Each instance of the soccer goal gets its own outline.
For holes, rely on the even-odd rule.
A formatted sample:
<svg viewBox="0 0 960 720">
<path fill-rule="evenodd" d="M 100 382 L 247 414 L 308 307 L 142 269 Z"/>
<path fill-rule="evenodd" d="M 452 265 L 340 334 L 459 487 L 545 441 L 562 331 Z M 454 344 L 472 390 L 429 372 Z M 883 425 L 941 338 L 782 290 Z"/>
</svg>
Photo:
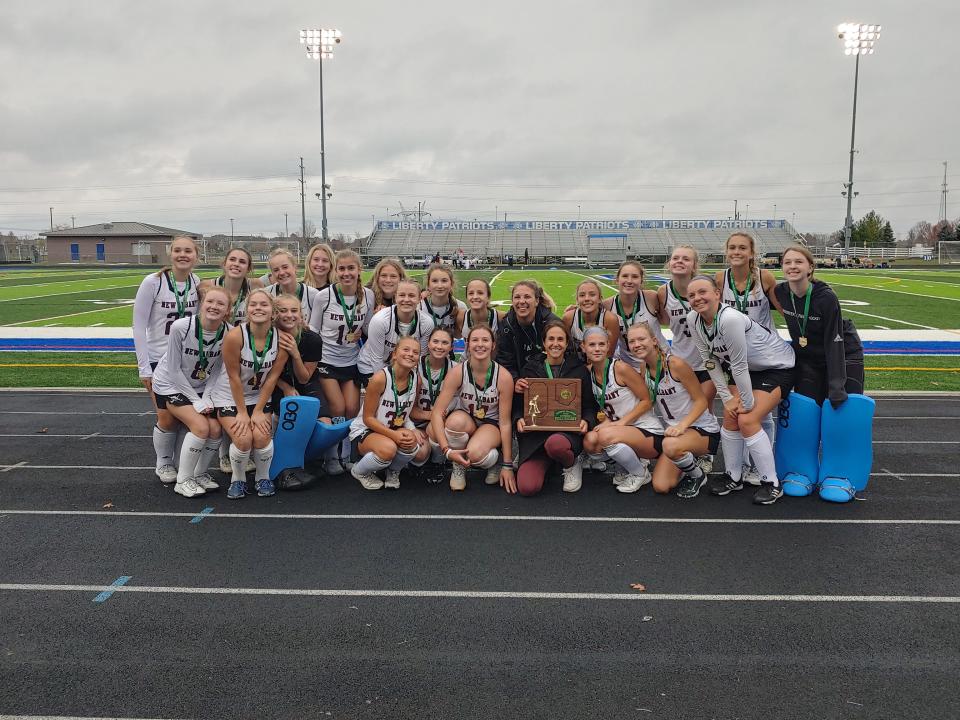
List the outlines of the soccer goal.
<svg viewBox="0 0 960 720">
<path fill-rule="evenodd" d="M 937 255 L 938 263 L 942 265 L 960 264 L 960 239 L 953 241 L 939 241 Z"/>
</svg>

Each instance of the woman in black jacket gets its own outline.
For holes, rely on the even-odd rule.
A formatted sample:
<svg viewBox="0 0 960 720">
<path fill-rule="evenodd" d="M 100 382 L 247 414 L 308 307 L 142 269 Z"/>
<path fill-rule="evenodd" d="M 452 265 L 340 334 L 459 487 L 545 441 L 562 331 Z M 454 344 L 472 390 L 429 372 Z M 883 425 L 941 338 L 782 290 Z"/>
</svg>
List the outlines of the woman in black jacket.
<svg viewBox="0 0 960 720">
<path fill-rule="evenodd" d="M 848 393 L 864 393 L 864 364 L 863 347 L 852 321 L 842 318 L 838 298 L 828 284 L 813 278 L 815 266 L 813 255 L 804 246 L 791 246 L 782 254 L 782 269 L 787 281 L 776 284 L 775 290 L 792 342 L 796 357 L 794 390 L 798 393 L 814 399 L 818 405 L 828 398 L 835 410 L 847 399 Z"/>
<path fill-rule="evenodd" d="M 562 320 L 554 319 L 546 322 L 541 336 L 544 352 L 535 353 L 523 367 L 516 387 L 526 390 L 526 378 L 575 379 L 581 380 L 581 420 L 578 430 L 566 432 L 536 431 L 526 426 L 523 417 L 527 411 L 524 403 L 514 404 L 513 412 L 519 445 L 519 469 L 517 475 L 518 491 L 525 496 L 535 495 L 542 489 L 546 475 L 553 461 L 559 463 L 563 472 L 563 492 L 577 492 L 582 484 L 582 466 L 580 458 L 583 435 L 595 425 L 598 411 L 592 392 L 587 368 L 570 346 L 570 338 Z"/>
<path fill-rule="evenodd" d="M 555 305 L 552 299 L 534 280 L 521 280 L 514 285 L 511 291 L 511 309 L 499 324 L 496 340 L 497 351 L 495 361 L 509 371 L 515 380 L 520 376 L 520 371 L 531 356 L 543 350 L 542 339 L 546 321 L 560 320 L 552 311 Z"/>
</svg>

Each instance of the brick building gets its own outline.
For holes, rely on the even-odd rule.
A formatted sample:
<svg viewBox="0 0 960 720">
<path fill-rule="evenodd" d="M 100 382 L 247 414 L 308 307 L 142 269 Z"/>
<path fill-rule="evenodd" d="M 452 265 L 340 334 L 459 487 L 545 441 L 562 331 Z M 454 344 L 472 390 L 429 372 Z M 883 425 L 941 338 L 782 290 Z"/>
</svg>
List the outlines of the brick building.
<svg viewBox="0 0 960 720">
<path fill-rule="evenodd" d="M 137 222 L 113 222 L 45 232 L 40 234 L 46 237 L 47 247 L 47 262 L 52 263 L 100 263 L 161 264 L 166 261 L 167 247 L 174 237 L 187 235 L 200 242 L 202 234 Z"/>
</svg>

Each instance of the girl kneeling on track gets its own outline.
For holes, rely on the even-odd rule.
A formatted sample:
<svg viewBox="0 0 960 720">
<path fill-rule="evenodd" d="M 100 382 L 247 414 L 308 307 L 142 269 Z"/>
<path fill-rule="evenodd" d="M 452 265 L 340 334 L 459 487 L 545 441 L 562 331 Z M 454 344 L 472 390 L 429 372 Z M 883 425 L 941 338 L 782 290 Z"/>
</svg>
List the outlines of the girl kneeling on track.
<svg viewBox="0 0 960 720">
<path fill-rule="evenodd" d="M 446 462 L 440 450 L 440 444 L 430 423 L 432 411 L 436 403 L 447 375 L 456 365 L 451 356 L 453 337 L 446 328 L 434 328 L 429 337 L 427 354 L 421 357 L 418 368 L 418 394 L 416 403 L 410 414 L 418 430 L 426 433 L 431 449 L 431 461 L 439 466 Z M 449 413 L 453 408 L 456 400 L 452 400 L 447 409 Z M 430 482 L 440 482 L 441 478 L 436 474 L 436 481 L 431 476 Z"/>
<path fill-rule="evenodd" d="M 222 371 L 221 348 L 225 332 L 229 327 L 226 322 L 230 307 L 229 295 L 223 288 L 211 287 L 204 294 L 198 315 L 178 319 L 171 326 L 166 352 L 156 367 L 153 377 L 153 388 L 158 406 L 166 410 L 189 430 L 182 443 L 174 492 L 187 497 L 202 495 L 208 490 L 216 490 L 219 486 L 207 472 L 210 462 L 218 454 L 221 443 L 221 433 L 212 404 L 206 396 L 202 397 L 209 381 Z"/>
<path fill-rule="evenodd" d="M 407 278 L 404 266 L 398 258 L 386 258 L 379 261 L 375 267 L 371 278 L 366 287 L 372 290 L 375 299 L 374 306 L 374 313 L 384 308 L 394 306 L 396 298 L 396 293 L 399 283 Z"/>
<path fill-rule="evenodd" d="M 576 289 L 576 305 L 565 312 L 563 318 L 563 322 L 569 333 L 575 350 L 583 358 L 581 346 L 585 329 L 591 326 L 599 326 L 604 328 L 611 337 L 616 337 L 618 333 L 618 321 L 616 315 L 605 308 L 600 284 L 596 280 L 586 279 L 579 283 Z M 612 358 L 616 346 L 611 345 L 609 352 Z"/>
<path fill-rule="evenodd" d="M 431 417 L 431 428 L 444 456 L 454 463 L 450 478 L 450 489 L 456 491 L 466 490 L 466 468 L 476 467 L 487 469 L 486 484 L 499 484 L 509 493 L 516 493 L 517 487 L 512 458 L 512 425 L 511 412 L 515 382 L 508 371 L 491 359 L 497 345 L 492 330 L 484 324 L 471 329 L 466 340 L 467 359 L 448 372 Z M 502 452 L 502 461 L 497 469 L 498 446 Z M 454 400 L 456 409 L 448 413 L 448 409 Z"/>
<path fill-rule="evenodd" d="M 760 425 L 762 421 L 790 391 L 793 382 L 794 352 L 790 345 L 774 332 L 721 302 L 721 293 L 713 277 L 698 275 L 688 284 L 688 300 L 692 309 L 688 317 L 688 326 L 692 329 L 700 354 L 724 404 L 724 417 L 720 436 L 727 472 L 719 479 L 711 483 L 711 494 L 726 495 L 743 487 L 741 462 L 745 443 L 760 475 L 761 484 L 754 497 L 755 504 L 773 504 L 783 493 L 777 474 L 771 441 Z M 733 379 L 729 386 L 725 373 Z"/>
<path fill-rule="evenodd" d="M 172 324 L 177 320 L 194 314 L 199 303 L 198 290 L 199 279 L 192 272 L 198 260 L 196 240 L 189 236 L 176 236 L 167 249 L 171 265 L 147 276 L 141 283 L 136 294 L 133 312 L 133 334 L 140 380 L 149 392 L 157 412 L 157 421 L 153 433 L 153 442 L 156 455 L 156 474 L 164 484 L 175 482 L 178 474 L 174 464 L 178 422 L 168 410 L 158 406 L 152 387 L 152 373 L 168 347 L 168 337 Z"/>
<path fill-rule="evenodd" d="M 383 488 L 400 489 L 400 471 L 412 462 L 418 465 L 425 463 L 430 454 L 430 446 L 423 432 L 416 429 L 409 415 L 417 396 L 417 368 L 419 359 L 420 345 L 416 338 L 406 336 L 400 338 L 392 354 L 390 364 L 373 375 L 367 384 L 362 413 L 351 424 L 349 437 L 355 450 L 355 461 L 350 472 L 366 490 L 377 490 Z M 386 481 L 380 480 L 376 473 L 386 469 Z"/>
<path fill-rule="evenodd" d="M 599 408 L 596 417 L 600 423 L 584 437 L 584 446 L 589 454 L 604 454 L 626 471 L 614 475 L 614 483 L 620 492 L 632 494 L 651 481 L 648 461 L 657 457 L 658 436 L 663 434 L 662 425 L 654 413 L 651 399 L 644 378 L 625 361 L 608 358 L 609 340 L 605 329 L 593 325 L 585 330 L 583 348 L 590 369 L 591 389 Z"/>
<path fill-rule="evenodd" d="M 312 246 L 307 253 L 304 270 L 303 282 L 307 285 L 322 291 L 336 281 L 335 269 L 335 257 L 333 251 L 327 243 L 319 243 Z"/>
<path fill-rule="evenodd" d="M 656 449 L 672 463 L 658 462 L 654 471 L 652 484 L 655 492 L 666 493 L 677 486 L 677 495 L 682 498 L 695 498 L 708 478 L 697 462 L 697 457 L 715 454 L 720 442 L 720 425 L 712 412 L 695 373 L 686 361 L 669 351 L 665 353 L 646 324 L 632 326 L 629 332 L 630 351 L 633 355 L 643 360 L 647 385 L 661 418 L 666 426 L 664 435 L 654 437 Z"/>
<path fill-rule="evenodd" d="M 627 339 L 627 331 L 632 325 L 643 322 L 649 325 L 662 347 L 667 348 L 667 342 L 660 329 L 659 320 L 660 308 L 657 293 L 643 288 L 644 280 L 644 268 L 640 263 L 630 260 L 621 264 L 616 274 L 617 294 L 603 303 L 606 309 L 613 313 L 617 321 L 619 328 L 614 357 L 624 360 L 635 370 L 640 370 L 640 361 L 630 355 Z"/>
<path fill-rule="evenodd" d="M 279 335 L 279 345 L 288 355 L 287 363 L 278 379 L 272 403 L 274 413 L 279 412 L 281 398 L 300 395 L 317 398 L 320 402 L 319 420 L 329 422 L 329 413 L 317 371 L 322 349 L 322 342 L 319 335 L 307 327 L 302 317 L 300 302 L 296 296 L 284 294 L 275 300 L 275 328 Z"/>
<path fill-rule="evenodd" d="M 394 287 L 395 292 L 392 306 L 383 308 L 374 314 L 368 325 L 366 341 L 360 351 L 357 364 L 361 377 L 368 378 L 386 366 L 400 337 L 411 336 L 419 341 L 421 355 L 426 355 L 428 339 L 435 326 L 430 315 L 418 309 L 420 298 L 420 286 L 415 280 L 401 280 Z"/>
<path fill-rule="evenodd" d="M 469 280 L 466 286 L 466 296 L 468 309 L 464 312 L 457 337 L 465 338 L 471 329 L 475 326 L 482 324 L 488 325 L 496 335 L 503 313 L 490 305 L 491 289 L 489 284 L 485 279 L 479 278 Z"/>
<path fill-rule="evenodd" d="M 255 489 L 259 496 L 274 495 L 275 489 L 268 473 L 273 456 L 271 408 L 270 403 L 274 388 L 287 360 L 287 352 L 279 347 L 279 332 L 273 328 L 274 302 L 272 295 L 264 288 L 249 293 L 246 310 L 247 321 L 229 331 L 223 341 L 222 354 L 225 372 L 219 373 L 209 393 L 221 425 L 231 438 L 230 456 L 233 476 L 226 496 L 231 499 L 241 499 L 246 493 L 245 471 L 252 451 L 255 467 Z"/>
<path fill-rule="evenodd" d="M 519 395 L 529 388 L 528 378 L 569 379 L 579 380 L 581 385 L 580 404 L 581 419 L 579 428 L 561 432 L 553 431 L 541 431 L 525 424 L 526 407 L 519 402 L 514 410 L 519 446 L 517 481 L 519 493 L 526 496 L 536 495 L 542 489 L 547 472 L 552 462 L 558 462 L 562 469 L 564 492 L 577 492 L 581 487 L 583 466 L 580 458 L 583 447 L 583 435 L 596 425 L 599 408 L 593 398 L 588 370 L 578 355 L 571 351 L 569 335 L 562 321 L 553 320 L 546 323 L 542 339 L 545 352 L 534 355 L 521 370 L 521 378 L 516 382 L 515 390 Z"/>
<path fill-rule="evenodd" d="M 829 285 L 813 278 L 815 264 L 812 254 L 805 246 L 791 246 L 782 254 L 782 268 L 786 281 L 778 284 L 775 290 L 791 339 L 796 358 L 794 391 L 815 400 L 819 406 L 828 397 L 835 410 L 847 399 L 848 393 L 862 394 L 864 389 L 864 364 L 863 347 L 852 321 L 842 317 L 839 302 Z"/>
</svg>

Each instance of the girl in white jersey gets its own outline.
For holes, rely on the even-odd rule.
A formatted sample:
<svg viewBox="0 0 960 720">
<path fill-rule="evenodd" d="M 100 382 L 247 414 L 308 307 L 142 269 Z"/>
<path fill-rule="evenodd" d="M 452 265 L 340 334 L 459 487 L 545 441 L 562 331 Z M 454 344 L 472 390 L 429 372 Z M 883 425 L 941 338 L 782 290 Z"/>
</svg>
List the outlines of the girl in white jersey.
<svg viewBox="0 0 960 720">
<path fill-rule="evenodd" d="M 386 258 L 379 261 L 374 269 L 371 279 L 366 286 L 373 291 L 375 300 L 375 312 L 395 304 L 397 290 L 399 283 L 407 278 L 406 272 L 401 261 L 397 258 Z"/>
<path fill-rule="evenodd" d="M 366 389 L 362 413 L 351 423 L 350 436 L 357 460 L 351 468 L 351 473 L 367 491 L 385 488 L 398 489 L 400 485 L 399 475 L 402 469 L 412 462 L 418 465 L 425 463 L 430 453 L 430 447 L 423 432 L 416 429 L 410 414 L 417 399 L 417 368 L 420 351 L 419 341 L 412 337 L 406 336 L 400 338 L 392 354 L 390 363 L 371 377 Z M 376 473 L 386 469 L 386 481 L 380 480 Z"/>
<path fill-rule="evenodd" d="M 496 344 L 492 330 L 487 325 L 477 325 L 470 330 L 466 342 L 468 359 L 449 371 L 436 402 L 431 419 L 431 428 L 444 456 L 453 462 L 450 484 L 451 490 L 460 491 L 466 489 L 466 468 L 473 467 L 487 469 L 486 484 L 499 484 L 509 493 L 516 493 L 517 487 L 513 463 L 511 407 L 513 399 L 514 383 L 511 374 L 492 359 Z M 502 460 L 497 470 L 498 446 L 502 452 Z M 456 409 L 448 413 L 449 404 L 456 399 Z"/>
<path fill-rule="evenodd" d="M 247 295 L 253 290 L 264 286 L 259 279 L 247 277 L 252 269 L 252 256 L 245 248 L 232 248 L 227 253 L 221 265 L 223 273 L 220 277 L 213 279 L 203 279 L 199 285 L 199 294 L 202 299 L 207 289 L 213 287 L 222 287 L 227 291 L 230 301 L 230 310 L 227 321 L 232 324 L 237 324 L 245 319 L 245 307 Z"/>
<path fill-rule="evenodd" d="M 491 291 L 490 285 L 485 279 L 475 278 L 468 281 L 466 288 L 467 309 L 463 313 L 457 337 L 466 337 L 472 327 L 482 324 L 488 325 L 496 335 L 503 313 L 490 305 Z"/>
<path fill-rule="evenodd" d="M 371 319 L 367 331 L 367 338 L 358 356 L 358 369 L 362 377 L 369 377 L 386 366 L 400 337 L 411 336 L 419 341 L 422 355 L 426 355 L 428 339 L 435 325 L 428 314 L 418 309 L 421 289 L 418 283 L 412 280 L 401 280 L 396 286 L 394 293 L 395 303 L 376 312 Z"/>
<path fill-rule="evenodd" d="M 451 357 L 453 338 L 452 334 L 444 328 L 434 328 L 429 337 L 427 353 L 421 356 L 418 368 L 418 392 L 416 406 L 410 411 L 416 427 L 426 433 L 432 452 L 431 459 L 433 463 L 442 464 L 444 460 L 439 443 L 430 424 L 432 411 L 435 406 L 447 374 L 457 365 Z M 455 398 L 447 408 L 447 413 L 455 409 Z"/>
<path fill-rule="evenodd" d="M 693 370 L 685 360 L 671 352 L 664 353 L 647 325 L 641 324 L 632 327 L 628 334 L 631 352 L 644 361 L 646 381 L 657 411 L 666 426 L 664 435 L 655 437 L 656 449 L 672 463 L 657 462 L 652 481 L 654 491 L 665 494 L 677 486 L 677 496 L 684 498 L 695 498 L 708 477 L 696 461 L 696 457 L 715 453 L 720 443 L 720 425 L 709 408 L 709 403 Z"/>
<path fill-rule="evenodd" d="M 651 480 L 647 462 L 658 455 L 655 437 L 663 433 L 663 427 L 653 411 L 653 406 L 644 378 L 627 363 L 608 356 L 609 340 L 605 329 L 593 325 L 585 330 L 583 348 L 590 369 L 591 387 L 600 410 L 597 414 L 598 425 L 584 437 L 584 449 L 591 454 L 604 454 L 625 469 L 627 475 L 614 478 L 619 492 L 634 493 Z"/>
<path fill-rule="evenodd" d="M 310 325 L 321 336 L 323 343 L 322 358 L 318 365 L 323 392 L 329 405 L 331 415 L 335 424 L 358 415 L 360 408 L 360 377 L 357 365 L 360 350 L 359 343 L 369 323 L 374 304 L 374 296 L 371 290 L 360 286 L 361 260 L 353 250 L 341 250 L 336 254 L 334 266 L 338 282 L 319 292 Z M 325 470 L 330 475 L 343 474 L 345 464 L 349 464 L 349 440 L 327 450 Z"/>
<path fill-rule="evenodd" d="M 761 421 L 790 391 L 793 381 L 794 353 L 792 347 L 774 332 L 721 302 L 721 292 L 712 277 L 699 275 L 688 284 L 688 300 L 692 308 L 688 321 L 706 368 L 713 379 L 724 405 L 724 415 L 721 439 L 727 472 L 719 482 L 711 483 L 711 493 L 724 496 L 743 487 L 741 462 L 745 443 L 760 475 L 761 484 L 753 499 L 756 504 L 771 504 L 781 496 L 782 490 L 777 477 L 771 441 L 761 428 Z M 732 381 L 728 388 L 725 371 L 731 376 Z"/>
<path fill-rule="evenodd" d="M 226 321 L 230 307 L 229 295 L 224 288 L 214 287 L 206 289 L 197 315 L 185 317 L 174 322 L 169 335 L 167 350 L 154 371 L 153 386 L 158 405 L 168 411 L 189 430 L 182 443 L 174 492 L 187 497 L 194 497 L 220 487 L 207 472 L 210 462 L 218 453 L 221 443 L 221 431 L 213 410 L 213 405 L 207 397 L 201 397 L 209 383 L 222 369 L 221 348 L 224 336 L 229 327 Z"/>
<path fill-rule="evenodd" d="M 192 273 L 198 259 L 197 243 L 191 236 L 176 236 L 167 249 L 171 265 L 147 276 L 141 283 L 136 294 L 133 313 L 133 334 L 140 380 L 150 394 L 157 412 L 157 420 L 153 433 L 153 441 L 156 454 L 155 472 L 162 482 L 168 483 L 176 481 L 177 471 L 173 464 L 177 437 L 177 421 L 168 411 L 158 406 L 152 388 L 152 373 L 167 348 L 167 338 L 173 322 L 183 317 L 195 314 L 198 303 L 198 277 Z"/>
<path fill-rule="evenodd" d="M 336 279 L 334 267 L 334 253 L 330 246 L 325 243 L 319 243 L 312 246 L 307 253 L 304 269 L 303 282 L 307 285 L 322 290 L 330 286 Z"/>
<path fill-rule="evenodd" d="M 635 369 L 640 369 L 640 361 L 630 355 L 626 339 L 628 330 L 631 325 L 641 322 L 647 323 L 656 334 L 659 343 L 666 349 L 668 343 L 660 330 L 659 322 L 660 306 L 657 292 L 643 289 L 644 277 L 643 265 L 635 261 L 626 261 L 620 265 L 616 277 L 618 292 L 614 297 L 604 301 L 605 308 L 615 314 L 619 327 L 619 335 L 614 356 L 627 362 Z"/>
<path fill-rule="evenodd" d="M 227 498 L 240 499 L 246 494 L 245 472 L 247 462 L 252 453 L 255 466 L 255 485 L 258 496 L 274 495 L 275 489 L 268 473 L 273 452 L 270 400 L 278 378 L 287 361 L 287 352 L 279 347 L 279 333 L 273 328 L 274 303 L 272 295 L 263 288 L 249 293 L 246 310 L 247 321 L 229 331 L 223 342 L 222 353 L 225 372 L 219 373 L 209 393 L 222 427 L 231 438 L 230 458 L 232 467 L 232 476 Z"/>
<path fill-rule="evenodd" d="M 591 326 L 599 326 L 604 328 L 610 337 L 617 337 L 619 330 L 619 324 L 616 315 L 604 306 L 601 287 L 598 281 L 591 279 L 585 279 L 578 284 L 576 291 L 576 305 L 565 312 L 562 319 L 564 324 L 572 339 L 572 343 L 583 360 L 582 344 L 585 329 Z M 608 352 L 612 358 L 616 346 L 611 344 Z"/>
<path fill-rule="evenodd" d="M 421 303 L 421 309 L 430 315 L 436 327 L 443 327 L 456 334 L 462 326 L 462 318 L 467 306 L 454 298 L 455 281 L 452 269 L 448 266 L 435 263 L 428 268 L 426 276 L 427 288 Z"/>
<path fill-rule="evenodd" d="M 299 298 L 304 319 L 312 329 L 316 329 L 311 322 L 319 291 L 303 282 L 297 280 L 297 262 L 293 255 L 285 248 L 275 248 L 270 255 L 268 263 L 274 283 L 266 287 L 267 291 L 275 298 L 283 294 L 290 294 Z"/>
</svg>

